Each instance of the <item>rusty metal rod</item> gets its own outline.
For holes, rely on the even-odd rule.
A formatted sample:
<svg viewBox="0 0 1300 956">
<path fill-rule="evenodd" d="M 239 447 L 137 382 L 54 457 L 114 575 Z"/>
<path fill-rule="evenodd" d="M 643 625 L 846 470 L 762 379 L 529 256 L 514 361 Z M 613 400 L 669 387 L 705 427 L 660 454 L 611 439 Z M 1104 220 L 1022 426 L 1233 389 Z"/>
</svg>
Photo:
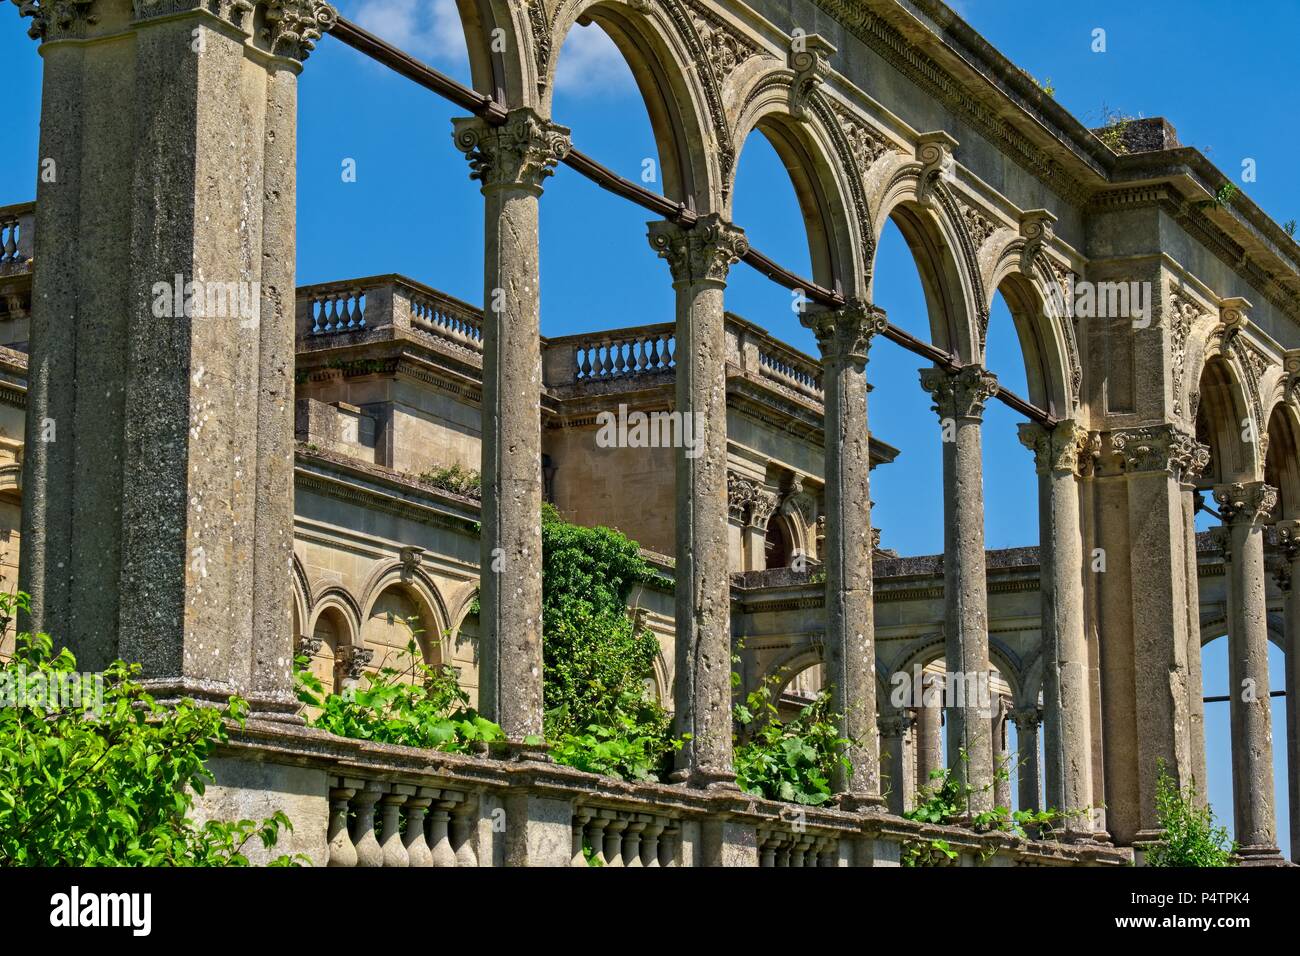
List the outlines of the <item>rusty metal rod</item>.
<svg viewBox="0 0 1300 956">
<path fill-rule="evenodd" d="M 350 47 L 495 125 L 503 125 L 508 114 L 506 108 L 487 95 L 479 93 L 425 64 L 343 17 L 339 17 L 329 32 Z M 604 189 L 631 201 L 653 213 L 691 229 L 698 220 L 697 214 L 684 203 L 675 202 L 619 175 L 579 150 L 573 148 L 564 160 L 566 165 Z M 830 308 L 842 308 L 846 303 L 844 296 L 790 271 L 752 247 L 741 260 L 776 283 L 794 291 L 800 291 L 811 301 Z M 955 357 L 890 323 L 883 334 L 887 339 L 953 373 L 964 367 Z M 996 398 L 1030 419 L 1051 428 L 1058 422 L 1051 414 L 1008 390 L 999 388 Z"/>
</svg>

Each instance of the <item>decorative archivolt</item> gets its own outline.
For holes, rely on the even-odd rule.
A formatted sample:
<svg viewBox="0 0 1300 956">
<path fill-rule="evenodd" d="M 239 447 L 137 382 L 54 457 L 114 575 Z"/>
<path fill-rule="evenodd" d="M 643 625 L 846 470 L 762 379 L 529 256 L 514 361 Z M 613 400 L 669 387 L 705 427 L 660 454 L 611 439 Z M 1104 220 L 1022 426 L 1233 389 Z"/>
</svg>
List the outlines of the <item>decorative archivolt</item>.
<svg viewBox="0 0 1300 956">
<path fill-rule="evenodd" d="M 404 552 L 402 559 L 378 564 L 372 571 L 361 590 L 362 622 L 369 617 L 375 604 L 384 592 L 394 585 L 404 586 L 426 610 L 432 620 L 433 632 L 424 636 L 432 643 L 439 643 L 450 626 L 450 615 L 436 584 L 418 564 L 419 556 Z"/>
</svg>

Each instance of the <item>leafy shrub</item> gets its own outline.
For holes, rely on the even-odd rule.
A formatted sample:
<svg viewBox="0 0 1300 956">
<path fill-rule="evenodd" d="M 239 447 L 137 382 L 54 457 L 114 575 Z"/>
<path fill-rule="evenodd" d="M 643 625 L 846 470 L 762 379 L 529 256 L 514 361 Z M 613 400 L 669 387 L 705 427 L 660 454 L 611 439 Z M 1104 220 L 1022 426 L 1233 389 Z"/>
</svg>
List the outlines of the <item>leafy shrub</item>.
<svg viewBox="0 0 1300 956">
<path fill-rule="evenodd" d="M 647 688 L 659 647 L 653 632 L 637 626 L 628 614 L 628 599 L 635 584 L 663 580 L 641 556 L 637 544 L 613 529 L 583 527 L 567 523 L 549 504 L 543 506 L 543 622 L 544 728 L 554 761 L 576 768 L 632 780 L 658 780 L 667 772 L 670 755 L 683 744 L 671 736 L 670 717 Z"/>
<path fill-rule="evenodd" d="M 1212 807 L 1200 805 L 1194 785 L 1180 790 L 1161 763 L 1159 767 L 1156 798 L 1156 810 L 1162 833 L 1159 841 L 1149 848 L 1146 858 L 1147 865 L 1157 867 L 1227 867 L 1236 865 L 1234 856 L 1237 846 L 1224 827 L 1216 826 Z"/>
<path fill-rule="evenodd" d="M 738 784 L 743 791 L 771 799 L 810 805 L 826 804 L 833 796 L 832 784 L 836 763 L 849 767 L 844 748 L 849 742 L 841 736 L 835 715 L 830 712 L 830 693 L 824 690 L 791 721 L 782 722 L 774 700 L 784 682 L 780 675 L 771 675 L 741 703 L 733 707 L 734 720 L 742 732 L 748 732 L 748 738 L 735 748 L 733 760 Z M 732 673 L 733 685 L 739 685 L 739 675 Z"/>
<path fill-rule="evenodd" d="M 154 701 L 140 683 L 141 666 L 114 660 L 102 674 L 77 675 L 74 655 L 65 648 L 56 653 L 48 634 L 17 634 L 14 657 L 0 665 L 0 683 L 9 697 L 0 708 L 0 866 L 203 866 L 248 865 L 245 849 L 255 839 L 268 849 L 275 845 L 281 830 L 293 829 L 282 812 L 262 821 L 209 821 L 200 825 L 189 818 L 194 799 L 214 777 L 204 768 L 215 747 L 228 739 L 228 722 L 242 723 L 248 706 L 236 696 L 222 710 L 185 700 L 167 707 Z M 102 692 L 88 702 L 90 695 L 50 694 L 49 689 L 102 680 Z M 17 607 L 27 608 L 27 595 L 0 595 L 0 618 L 9 619 Z M 274 865 L 296 865 L 301 859 L 281 855 Z"/>
<path fill-rule="evenodd" d="M 434 667 L 423 663 L 413 637 L 406 646 L 402 669 L 385 665 L 374 673 L 366 674 L 366 687 L 325 695 L 320 680 L 308 670 L 308 659 L 304 656 L 297 657 L 295 671 L 300 702 L 319 711 L 309 725 L 343 737 L 453 752 L 485 749 L 488 743 L 504 738 L 500 727 L 469 708 L 469 698 L 459 686 L 454 670 L 445 666 Z"/>
</svg>

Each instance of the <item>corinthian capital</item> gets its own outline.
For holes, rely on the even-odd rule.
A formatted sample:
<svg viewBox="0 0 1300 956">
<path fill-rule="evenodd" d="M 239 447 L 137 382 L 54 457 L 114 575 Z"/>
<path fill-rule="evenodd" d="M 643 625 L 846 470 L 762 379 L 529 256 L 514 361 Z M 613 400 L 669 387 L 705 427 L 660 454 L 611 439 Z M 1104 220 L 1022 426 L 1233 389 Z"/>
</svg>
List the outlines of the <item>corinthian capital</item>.
<svg viewBox="0 0 1300 956">
<path fill-rule="evenodd" d="M 523 107 L 511 111 L 502 125 L 496 126 L 479 117 L 457 119 L 453 121 L 455 145 L 468 157 L 471 169 L 471 178 L 481 181 L 484 188 L 510 186 L 526 187 L 540 191 L 543 181 L 553 174 L 555 166 L 567 156 L 571 149 L 570 130 L 542 119 L 532 108 Z"/>
<path fill-rule="evenodd" d="M 1041 475 L 1057 472 L 1078 473 L 1080 456 L 1089 443 L 1088 431 L 1073 421 L 1060 421 L 1053 429 L 1037 423 L 1024 423 L 1019 425 L 1019 437 L 1022 444 L 1034 453 L 1037 471 Z"/>
<path fill-rule="evenodd" d="M 1278 490 L 1262 481 L 1249 481 L 1216 486 L 1214 490 L 1214 497 L 1225 525 L 1261 523 L 1270 516 L 1278 502 Z"/>
<path fill-rule="evenodd" d="M 131 13 L 134 22 L 202 10 L 221 18 L 253 37 L 257 46 L 275 54 L 306 60 L 320 38 L 334 26 L 338 18 L 337 10 L 324 0 L 132 0 Z M 19 8 L 20 16 L 33 18 L 28 34 L 42 41 L 85 37 L 100 21 L 99 10 L 106 0 L 12 0 Z M 258 7 L 262 10 L 259 29 L 254 35 L 256 14 Z"/>
<path fill-rule="evenodd" d="M 1209 447 L 1196 441 L 1195 437 L 1170 424 L 1115 430 L 1110 437 L 1111 447 L 1120 460 L 1124 471 L 1128 473 L 1162 471 L 1182 480 L 1189 480 L 1199 474 L 1210 461 Z"/>
<path fill-rule="evenodd" d="M 986 402 L 998 393 L 997 377 L 978 366 L 968 364 L 955 373 L 939 368 L 921 369 L 921 385 L 933 397 L 933 408 L 942 419 L 981 419 Z"/>
<path fill-rule="evenodd" d="M 668 262 L 674 282 L 693 282 L 704 281 L 724 283 L 732 264 L 740 260 L 750 249 L 744 231 L 726 222 L 717 213 L 700 217 L 693 228 L 687 229 L 675 223 L 664 221 L 648 223 L 648 236 L 651 247 Z"/>
<path fill-rule="evenodd" d="M 865 364 L 872 338 L 886 329 L 888 325 L 886 313 L 881 309 L 857 299 L 852 299 L 841 309 L 806 313 L 801 318 L 801 323 L 814 332 L 822 358 L 826 360 L 850 360 L 861 366 Z"/>
</svg>

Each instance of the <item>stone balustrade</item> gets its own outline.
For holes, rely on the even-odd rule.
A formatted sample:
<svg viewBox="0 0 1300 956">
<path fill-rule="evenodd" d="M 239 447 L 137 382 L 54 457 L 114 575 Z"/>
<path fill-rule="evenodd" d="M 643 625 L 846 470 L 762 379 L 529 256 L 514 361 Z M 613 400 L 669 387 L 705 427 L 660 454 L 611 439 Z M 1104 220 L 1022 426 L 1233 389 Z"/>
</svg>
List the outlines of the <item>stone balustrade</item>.
<svg viewBox="0 0 1300 956">
<path fill-rule="evenodd" d="M 573 866 L 644 867 L 665 867 L 678 865 L 677 848 L 681 833 L 680 825 L 671 817 L 652 812 L 641 812 L 583 805 L 575 808 L 573 816 Z"/>
<path fill-rule="evenodd" d="M 936 851 L 931 862 L 946 866 L 1041 866 L 1122 865 L 1132 861 L 1130 850 L 1101 846 L 1077 846 L 912 822 L 877 810 L 855 812 L 829 807 L 796 806 L 733 791 L 704 791 L 680 786 L 626 782 L 536 760 L 441 753 L 334 737 L 318 730 L 254 721 L 235 731 L 211 765 L 217 779 L 196 802 L 197 813 L 230 818 L 261 818 L 276 809 L 285 811 L 296 826 L 267 856 L 302 852 L 318 866 L 585 866 L 648 868 L 708 866 L 793 867 L 898 866 L 908 844 L 941 841 L 953 856 Z"/>
<path fill-rule="evenodd" d="M 547 385 L 600 382 L 665 372 L 675 368 L 676 345 L 675 328 L 671 323 L 561 337 L 547 340 L 544 347 Z"/>
<path fill-rule="evenodd" d="M 327 835 L 327 865 L 333 867 L 434 867 L 479 866 L 472 836 L 474 803 L 464 791 L 373 779 L 336 777 L 329 791 L 329 825 Z"/>
<path fill-rule="evenodd" d="M 296 328 L 300 348 L 315 347 L 318 343 L 332 345 L 358 338 L 371 331 L 395 329 L 425 333 L 457 349 L 482 356 L 482 318 L 479 310 L 453 297 L 403 277 L 390 275 L 305 286 L 298 288 Z"/>
<path fill-rule="evenodd" d="M 35 206 L 33 202 L 0 207 L 0 274 L 23 272 L 30 269 L 34 246 Z"/>
</svg>

